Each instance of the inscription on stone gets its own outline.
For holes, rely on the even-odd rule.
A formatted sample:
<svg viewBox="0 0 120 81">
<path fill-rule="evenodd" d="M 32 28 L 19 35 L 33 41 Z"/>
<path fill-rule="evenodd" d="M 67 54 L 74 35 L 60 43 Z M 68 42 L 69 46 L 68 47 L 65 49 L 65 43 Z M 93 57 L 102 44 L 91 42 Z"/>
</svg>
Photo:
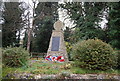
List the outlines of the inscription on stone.
<svg viewBox="0 0 120 81">
<path fill-rule="evenodd" d="M 52 37 L 52 47 L 51 51 L 59 51 L 60 38 L 61 37 Z"/>
</svg>

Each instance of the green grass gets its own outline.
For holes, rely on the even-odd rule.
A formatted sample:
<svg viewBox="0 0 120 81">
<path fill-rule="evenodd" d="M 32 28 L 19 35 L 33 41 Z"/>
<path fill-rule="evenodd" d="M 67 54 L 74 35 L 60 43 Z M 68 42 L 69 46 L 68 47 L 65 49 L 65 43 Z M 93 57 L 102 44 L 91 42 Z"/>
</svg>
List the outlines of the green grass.
<svg viewBox="0 0 120 81">
<path fill-rule="evenodd" d="M 32 60 L 36 60 L 37 59 L 33 59 L 31 60 L 30 60 L 28 65 L 26 66 L 25 66 L 18 68 L 4 67 L 2 71 L 3 71 L 2 75 L 3 77 L 7 75 L 9 73 L 23 73 L 23 72 L 35 74 L 56 74 L 63 70 L 64 69 L 59 68 L 62 66 L 64 66 L 65 63 L 61 63 L 49 62 L 45 62 L 44 59 L 40 59 L 34 62 L 32 62 Z"/>
<path fill-rule="evenodd" d="M 72 73 L 79 74 L 120 74 L 120 70 L 108 70 L 104 71 L 96 70 L 92 70 L 84 69 L 76 67 L 72 67 L 74 68 L 71 68 Z"/>
<path fill-rule="evenodd" d="M 29 62 L 27 66 L 25 66 L 18 68 L 5 67 L 1 70 L 3 71 L 2 75 L 3 77 L 7 75 L 9 73 L 23 73 L 27 72 L 25 73 L 40 74 L 57 74 L 61 72 L 68 72 L 76 74 L 96 74 L 94 73 L 99 74 L 97 73 L 104 74 L 117 74 L 119 73 L 120 75 L 120 70 L 110 70 L 106 71 L 92 70 L 82 69 L 77 67 L 73 67 L 69 66 L 71 67 L 66 66 L 70 64 L 65 63 L 61 63 L 51 62 L 46 61 L 43 59 L 36 60 L 36 59 L 32 59 L 30 60 L 29 61 Z M 32 61 L 34 60 L 34 62 Z"/>
<path fill-rule="evenodd" d="M 12 73 L 17 72 L 15 71 L 19 68 L 15 68 L 5 67 L 2 69 L 2 77 L 6 76 L 8 73 Z"/>
</svg>

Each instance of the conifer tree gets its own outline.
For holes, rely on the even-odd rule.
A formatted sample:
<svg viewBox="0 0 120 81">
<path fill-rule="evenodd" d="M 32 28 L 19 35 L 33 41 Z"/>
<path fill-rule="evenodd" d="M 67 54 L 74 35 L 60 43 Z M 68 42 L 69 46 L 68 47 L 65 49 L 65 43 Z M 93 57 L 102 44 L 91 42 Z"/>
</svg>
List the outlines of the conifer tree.
<svg viewBox="0 0 120 81">
<path fill-rule="evenodd" d="M 108 42 L 114 47 L 120 49 L 120 37 L 119 39 L 120 35 L 120 2 L 116 2 L 114 3 L 110 3 L 109 6 L 109 14 L 108 27 L 108 35 L 109 41 Z"/>
<path fill-rule="evenodd" d="M 20 7 L 19 8 L 20 3 L 18 2 L 6 2 L 5 1 L 4 6 L 5 4 L 3 14 L 4 22 L 2 26 L 2 43 L 3 47 L 6 47 L 12 45 L 10 46 L 14 46 L 20 42 L 17 40 L 17 35 L 16 35 L 18 31 L 22 28 L 22 17 L 21 16 L 23 13 Z"/>
</svg>

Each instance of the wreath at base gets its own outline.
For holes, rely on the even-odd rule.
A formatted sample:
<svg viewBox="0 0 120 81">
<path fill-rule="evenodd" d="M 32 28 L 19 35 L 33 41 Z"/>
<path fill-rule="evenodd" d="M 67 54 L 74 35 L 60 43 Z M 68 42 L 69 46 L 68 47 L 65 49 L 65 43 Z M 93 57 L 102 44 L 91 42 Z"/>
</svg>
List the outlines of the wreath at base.
<svg viewBox="0 0 120 81">
<path fill-rule="evenodd" d="M 50 61 L 62 62 L 66 61 L 65 60 L 63 56 L 47 56 L 46 55 L 45 60 Z"/>
</svg>

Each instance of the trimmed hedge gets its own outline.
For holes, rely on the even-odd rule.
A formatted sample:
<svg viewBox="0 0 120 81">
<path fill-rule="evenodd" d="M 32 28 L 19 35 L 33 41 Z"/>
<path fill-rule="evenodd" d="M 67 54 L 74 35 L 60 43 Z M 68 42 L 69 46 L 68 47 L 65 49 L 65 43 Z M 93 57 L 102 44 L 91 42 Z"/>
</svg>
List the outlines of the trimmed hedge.
<svg viewBox="0 0 120 81">
<path fill-rule="evenodd" d="M 8 47 L 3 50 L 3 54 L 2 58 L 4 65 L 12 67 L 20 67 L 24 65 L 26 65 L 27 62 L 30 57 L 29 54 L 30 53 L 23 48 L 21 47 L 12 47 L 14 48 L 10 47 Z"/>
<path fill-rule="evenodd" d="M 113 49 L 110 45 L 106 43 L 101 41 L 102 40 L 96 39 L 90 39 L 86 40 L 79 42 L 73 46 L 72 53 L 72 59 L 73 57 L 75 64 L 74 62 L 75 66 L 77 66 L 83 68 L 97 70 L 104 70 L 111 69 L 116 66 L 116 58 L 117 60 L 116 54 L 115 54 Z"/>
</svg>

